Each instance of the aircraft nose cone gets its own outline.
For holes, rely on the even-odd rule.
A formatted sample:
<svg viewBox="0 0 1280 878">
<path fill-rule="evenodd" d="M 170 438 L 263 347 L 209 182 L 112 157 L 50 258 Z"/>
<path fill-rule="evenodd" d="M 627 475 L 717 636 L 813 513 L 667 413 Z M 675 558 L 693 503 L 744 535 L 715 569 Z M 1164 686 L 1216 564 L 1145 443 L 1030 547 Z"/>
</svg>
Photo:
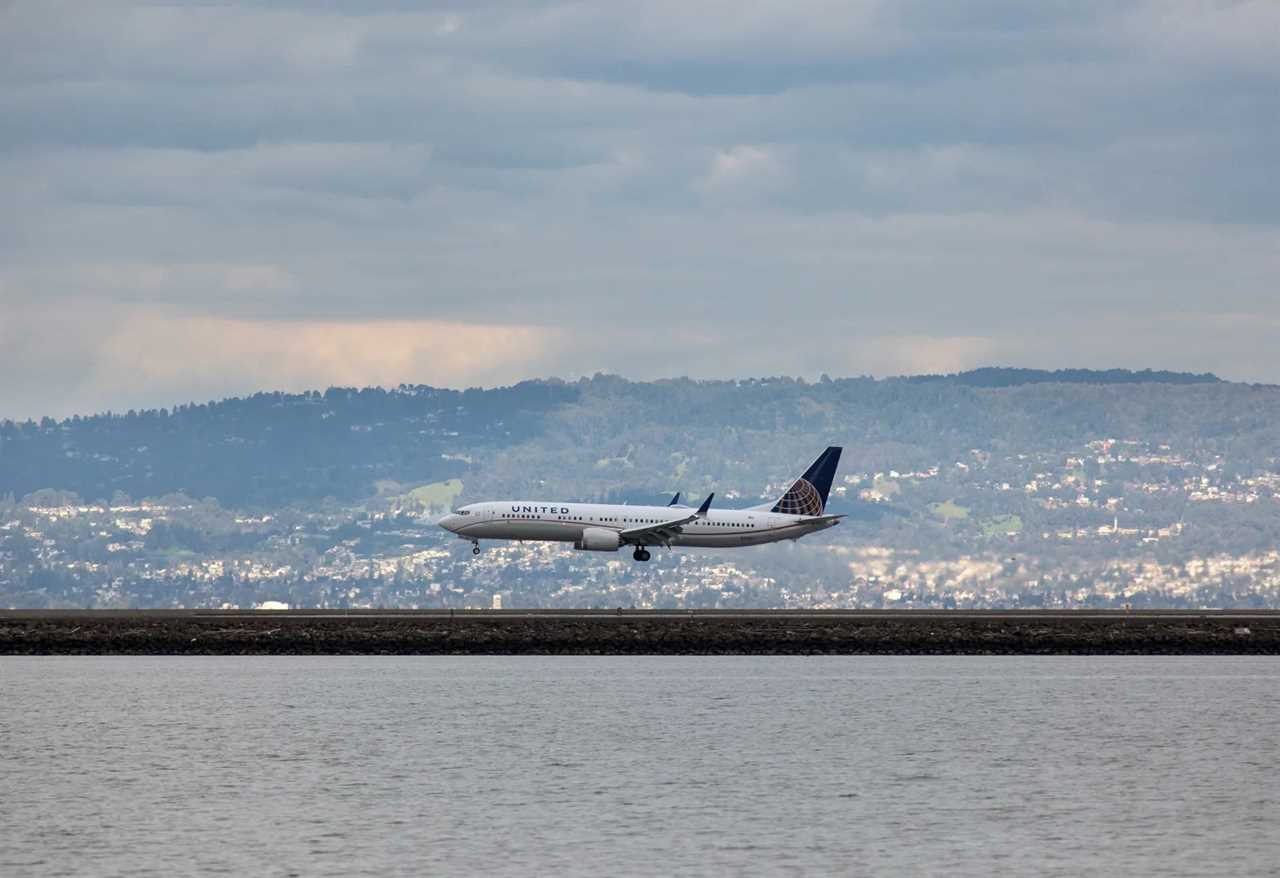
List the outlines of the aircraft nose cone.
<svg viewBox="0 0 1280 878">
<path fill-rule="evenodd" d="M 448 531 L 455 532 L 457 527 L 458 519 L 457 515 L 452 513 L 445 516 L 438 522 L 439 526 Z"/>
</svg>

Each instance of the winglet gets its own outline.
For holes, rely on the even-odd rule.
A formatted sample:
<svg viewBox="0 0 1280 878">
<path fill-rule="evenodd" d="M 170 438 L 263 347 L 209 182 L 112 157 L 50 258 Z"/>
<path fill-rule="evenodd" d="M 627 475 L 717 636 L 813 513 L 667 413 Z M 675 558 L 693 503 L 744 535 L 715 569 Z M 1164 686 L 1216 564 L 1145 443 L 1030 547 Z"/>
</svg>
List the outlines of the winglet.
<svg viewBox="0 0 1280 878">
<path fill-rule="evenodd" d="M 709 510 L 712 501 L 715 495 L 713 491 L 706 498 L 696 512 L 696 517 L 701 518 L 706 516 Z"/>
<path fill-rule="evenodd" d="M 668 507 L 675 506 L 679 503 L 681 492 L 677 492 L 668 504 L 667 503 Z"/>
</svg>

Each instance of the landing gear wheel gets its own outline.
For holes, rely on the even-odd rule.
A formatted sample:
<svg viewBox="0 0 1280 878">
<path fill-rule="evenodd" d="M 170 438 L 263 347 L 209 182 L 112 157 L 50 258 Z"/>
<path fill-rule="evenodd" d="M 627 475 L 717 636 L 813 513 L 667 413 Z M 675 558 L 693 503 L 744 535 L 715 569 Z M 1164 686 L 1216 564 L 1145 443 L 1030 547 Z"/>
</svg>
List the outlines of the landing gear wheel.
<svg viewBox="0 0 1280 878">
<path fill-rule="evenodd" d="M 644 562 L 650 560 L 651 556 L 650 552 L 643 548 L 637 548 L 633 554 L 633 559 L 637 561 Z"/>
<path fill-rule="evenodd" d="M 480 547 L 479 547 L 478 543 L 473 545 L 472 551 L 473 555 L 479 555 L 481 551 Z"/>
</svg>

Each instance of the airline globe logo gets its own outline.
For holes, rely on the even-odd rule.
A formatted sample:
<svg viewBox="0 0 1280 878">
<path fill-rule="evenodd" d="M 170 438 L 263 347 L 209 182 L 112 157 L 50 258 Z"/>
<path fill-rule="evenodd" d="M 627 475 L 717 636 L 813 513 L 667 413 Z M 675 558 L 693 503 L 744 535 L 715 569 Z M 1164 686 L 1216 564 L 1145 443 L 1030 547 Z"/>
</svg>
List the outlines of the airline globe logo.
<svg viewBox="0 0 1280 878">
<path fill-rule="evenodd" d="M 824 502 L 818 490 L 806 479 L 801 478 L 797 480 L 775 506 L 773 511 L 786 514 L 809 516 L 818 516 L 822 514 L 824 509 Z"/>
</svg>

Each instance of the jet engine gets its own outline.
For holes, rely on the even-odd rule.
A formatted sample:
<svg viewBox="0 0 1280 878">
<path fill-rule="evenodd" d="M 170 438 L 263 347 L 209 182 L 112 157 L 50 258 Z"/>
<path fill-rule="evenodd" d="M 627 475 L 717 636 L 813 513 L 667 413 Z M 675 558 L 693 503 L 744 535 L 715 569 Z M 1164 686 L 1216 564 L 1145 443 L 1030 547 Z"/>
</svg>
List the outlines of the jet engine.
<svg viewBox="0 0 1280 878">
<path fill-rule="evenodd" d="M 615 531 L 605 528 L 588 527 L 583 530 L 581 538 L 575 542 L 575 548 L 580 550 L 599 551 L 618 551 L 620 544 L 619 534 Z"/>
</svg>

